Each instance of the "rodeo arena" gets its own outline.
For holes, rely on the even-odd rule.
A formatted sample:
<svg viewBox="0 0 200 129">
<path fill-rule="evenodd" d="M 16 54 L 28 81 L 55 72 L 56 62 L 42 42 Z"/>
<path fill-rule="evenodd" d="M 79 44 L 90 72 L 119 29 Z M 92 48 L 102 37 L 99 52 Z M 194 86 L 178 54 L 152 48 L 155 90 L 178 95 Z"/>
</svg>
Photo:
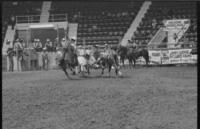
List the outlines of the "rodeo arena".
<svg viewBox="0 0 200 129">
<path fill-rule="evenodd" d="M 3 129 L 197 129 L 197 2 L 177 1 L 136 1 L 132 0 L 126 1 L 122 1 L 85 2 L 77 1 L 73 2 L 55 1 L 43 1 L 39 2 L 29 1 L 8 1 L 2 2 L 2 104 L 2 119 Z"/>
</svg>

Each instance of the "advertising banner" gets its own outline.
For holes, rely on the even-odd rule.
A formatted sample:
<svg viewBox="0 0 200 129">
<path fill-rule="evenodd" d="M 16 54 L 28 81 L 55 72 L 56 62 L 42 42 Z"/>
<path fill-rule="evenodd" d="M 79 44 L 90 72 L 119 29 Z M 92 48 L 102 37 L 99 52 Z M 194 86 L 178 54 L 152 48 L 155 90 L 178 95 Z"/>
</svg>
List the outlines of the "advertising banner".
<svg viewBox="0 0 200 129">
<path fill-rule="evenodd" d="M 181 58 L 182 54 L 181 56 L 181 50 L 169 50 L 169 63 L 172 64 L 176 64 L 181 63 Z"/>
<path fill-rule="evenodd" d="M 169 50 L 161 50 L 161 63 L 164 64 L 169 64 L 169 57 L 170 59 L 169 54 Z"/>
<path fill-rule="evenodd" d="M 148 60 L 150 60 L 150 64 L 161 64 L 161 51 L 159 50 L 151 50 L 150 52 L 149 50 L 149 55 L 150 59 Z"/>
<path fill-rule="evenodd" d="M 190 24 L 190 20 L 188 19 L 178 19 L 174 20 L 167 20 L 165 23 L 165 31 L 169 32 L 168 33 L 168 41 L 170 44 L 169 43 L 168 48 L 174 48 L 177 43 L 181 38 L 187 30 L 189 28 Z"/>
<path fill-rule="evenodd" d="M 180 51 L 181 57 L 181 63 L 190 63 L 191 61 L 191 56 L 192 58 L 191 50 L 193 49 L 183 49 Z"/>
<path fill-rule="evenodd" d="M 195 64 L 197 63 L 197 55 L 192 55 L 190 62 L 190 63 Z"/>
<path fill-rule="evenodd" d="M 190 24 L 190 20 L 188 19 L 177 19 L 175 20 L 166 20 L 165 25 L 167 30 L 168 29 L 185 29 L 183 27 L 189 26 Z"/>
</svg>

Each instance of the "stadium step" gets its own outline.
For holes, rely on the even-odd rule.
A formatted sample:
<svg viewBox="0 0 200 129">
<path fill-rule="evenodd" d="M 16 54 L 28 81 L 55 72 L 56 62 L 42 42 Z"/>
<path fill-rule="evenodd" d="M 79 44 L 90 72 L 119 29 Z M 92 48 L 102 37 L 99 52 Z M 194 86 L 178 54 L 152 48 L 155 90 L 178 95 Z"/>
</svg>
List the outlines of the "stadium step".
<svg viewBox="0 0 200 129">
<path fill-rule="evenodd" d="M 142 19 L 146 13 L 149 8 L 151 4 L 151 1 L 148 1 L 144 2 L 138 13 L 136 17 L 133 21 L 131 25 L 125 34 L 122 40 L 121 44 L 123 45 L 127 45 L 127 41 L 130 40 L 131 40 L 131 38 L 134 33 L 137 29 L 137 28 L 142 20 Z"/>
<path fill-rule="evenodd" d="M 50 13 L 49 12 L 49 11 L 51 7 L 51 3 L 53 2 L 49 1 L 44 1 L 42 7 L 42 12 L 40 17 L 40 21 L 41 23 L 48 22 Z"/>
</svg>

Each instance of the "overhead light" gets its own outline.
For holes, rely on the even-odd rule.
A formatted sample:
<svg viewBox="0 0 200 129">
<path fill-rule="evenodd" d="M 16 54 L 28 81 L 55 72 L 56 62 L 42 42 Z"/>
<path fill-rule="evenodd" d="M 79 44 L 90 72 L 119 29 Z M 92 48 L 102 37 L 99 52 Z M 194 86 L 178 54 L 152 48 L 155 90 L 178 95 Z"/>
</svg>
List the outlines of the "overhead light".
<svg viewBox="0 0 200 129">
<path fill-rule="evenodd" d="M 50 28 L 55 26 L 52 24 L 38 24 L 36 25 L 31 25 L 28 27 L 33 28 Z"/>
</svg>

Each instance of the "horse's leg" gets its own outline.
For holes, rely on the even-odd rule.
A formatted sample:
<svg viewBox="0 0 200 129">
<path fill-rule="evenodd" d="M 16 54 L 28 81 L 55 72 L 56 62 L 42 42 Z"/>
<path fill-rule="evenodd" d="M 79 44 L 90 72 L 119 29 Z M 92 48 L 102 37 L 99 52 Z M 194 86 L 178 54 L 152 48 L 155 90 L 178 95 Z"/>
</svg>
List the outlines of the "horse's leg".
<svg viewBox="0 0 200 129">
<path fill-rule="evenodd" d="M 131 69 L 133 64 L 132 63 L 132 59 L 129 59 L 129 68 Z"/>
<path fill-rule="evenodd" d="M 112 65 L 109 65 L 108 68 L 108 75 L 110 78 L 110 74 L 112 67 Z"/>
<path fill-rule="evenodd" d="M 65 66 L 63 64 L 61 67 L 68 79 L 71 79 L 67 71 Z"/>
<path fill-rule="evenodd" d="M 136 64 L 136 59 L 133 59 L 134 64 L 134 68 Z"/>
<path fill-rule="evenodd" d="M 116 64 L 115 71 L 117 77 L 118 75 L 119 69 L 117 65 Z"/>
<path fill-rule="evenodd" d="M 87 67 L 87 72 L 89 76 L 90 74 L 90 70 L 89 65 L 85 66 Z"/>
<path fill-rule="evenodd" d="M 71 64 L 68 64 L 68 68 L 72 71 L 72 75 L 75 75 L 76 74 L 74 68 Z"/>
<path fill-rule="evenodd" d="M 85 73 L 84 68 L 85 66 L 81 65 L 81 73 L 82 77 L 85 77 L 85 74 L 84 71 Z"/>
<path fill-rule="evenodd" d="M 124 66 L 124 58 L 121 58 L 122 66 L 123 68 Z"/>
<path fill-rule="evenodd" d="M 146 59 L 146 67 L 148 67 L 149 61 L 148 56 Z"/>
<path fill-rule="evenodd" d="M 106 68 L 102 67 L 102 70 L 101 75 L 104 75 L 104 69 Z"/>
<path fill-rule="evenodd" d="M 135 63 L 134 59 L 131 59 L 131 63 L 132 69 L 135 67 Z"/>
<path fill-rule="evenodd" d="M 132 66 L 132 59 L 131 58 L 127 59 L 129 60 L 129 67 L 131 70 Z"/>
</svg>

